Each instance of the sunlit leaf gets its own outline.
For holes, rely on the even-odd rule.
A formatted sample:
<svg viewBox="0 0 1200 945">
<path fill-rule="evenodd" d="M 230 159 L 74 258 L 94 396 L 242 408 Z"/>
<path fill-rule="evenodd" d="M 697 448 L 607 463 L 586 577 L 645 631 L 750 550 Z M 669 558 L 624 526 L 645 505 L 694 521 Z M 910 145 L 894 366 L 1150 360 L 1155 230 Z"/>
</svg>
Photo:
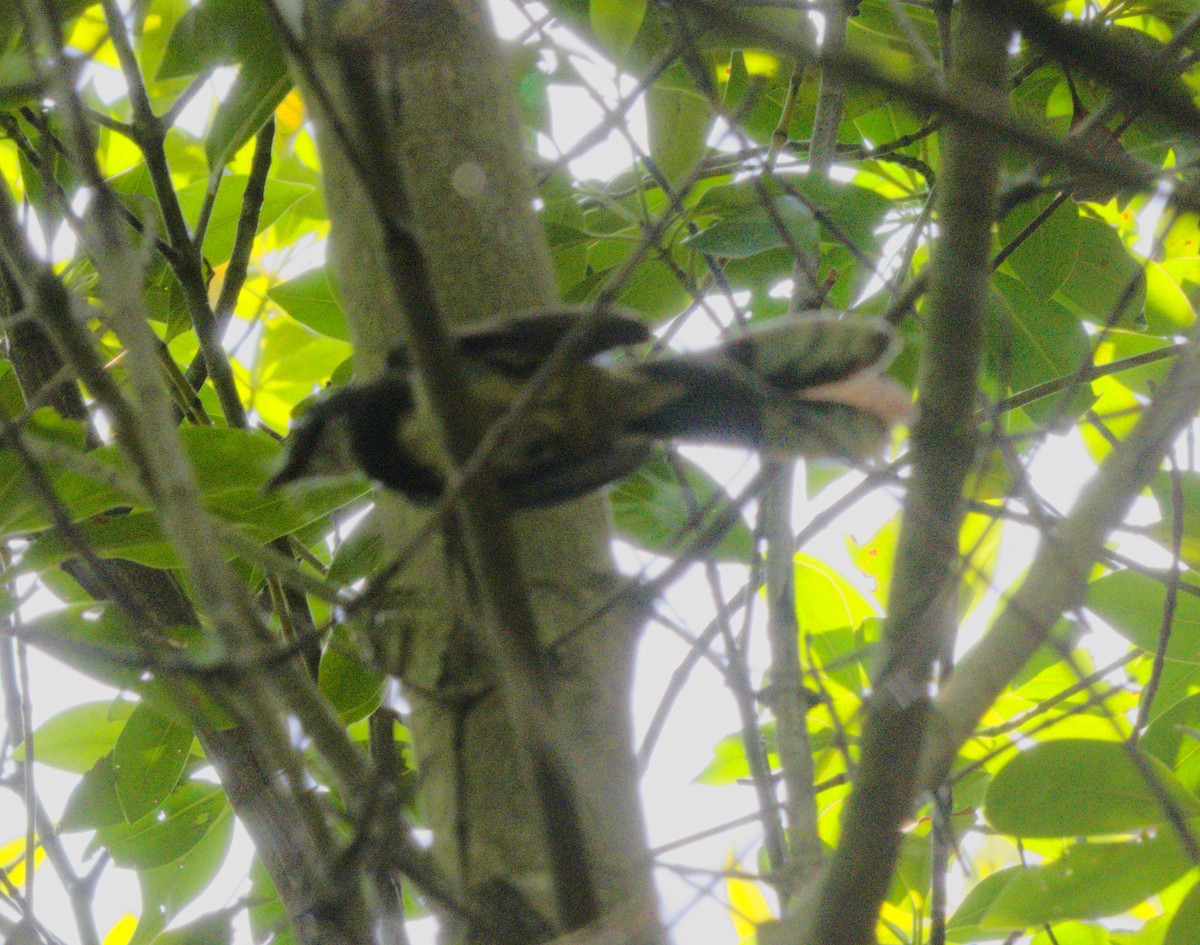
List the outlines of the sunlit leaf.
<svg viewBox="0 0 1200 945">
<path fill-rule="evenodd" d="M 350 340 L 340 299 L 330 280 L 326 269 L 322 267 L 307 272 L 271 288 L 267 296 L 290 316 L 311 329 L 325 335 L 345 341 Z"/>
<path fill-rule="evenodd" d="M 1162 945 L 1191 945 L 1200 940 L 1200 884 L 1197 884 L 1185 895 L 1171 921 L 1167 931 L 1162 941 Z"/>
<path fill-rule="evenodd" d="M 65 709 L 45 722 L 36 730 L 34 742 L 37 761 L 62 770 L 81 774 L 92 768 L 101 758 L 112 750 L 133 708 L 128 702 L 101 701 L 85 703 Z M 14 760 L 25 760 L 24 743 L 14 751 Z"/>
<path fill-rule="evenodd" d="M 646 11 L 646 0 L 589 0 L 589 15 L 591 28 L 597 38 L 607 47 L 611 49 L 618 60 L 622 59 L 633 43 L 642 25 Z"/>
<path fill-rule="evenodd" d="M 1131 908 L 1183 875 L 1192 865 L 1177 838 L 1168 830 L 1155 837 L 1124 842 L 1075 844 L 1058 859 L 1044 866 L 1015 868 L 981 923 L 985 927 L 1026 927 L 1072 919 L 1089 919 L 1118 914 Z"/>
<path fill-rule="evenodd" d="M 1163 764 L 1147 756 L 1141 769 L 1120 742 L 1071 739 L 1059 739 L 1038 744 L 1018 754 L 994 776 L 986 794 L 985 811 L 989 823 L 1001 832 L 1020 837 L 1077 837 L 1125 833 L 1144 828 L 1169 825 L 1171 819 L 1160 798 L 1165 791 L 1186 816 L 1200 815 L 1200 800 L 1185 788 Z M 1148 777 L 1157 779 L 1157 789 L 1148 784 Z"/>
<path fill-rule="evenodd" d="M 743 941 L 757 933 L 758 926 L 771 920 L 773 916 L 766 899 L 758 884 L 752 880 L 735 875 L 740 869 L 740 865 L 731 848 L 726 855 L 724 866 L 727 875 L 725 880 L 727 893 L 729 898 L 729 912 L 738 941 Z"/>
</svg>

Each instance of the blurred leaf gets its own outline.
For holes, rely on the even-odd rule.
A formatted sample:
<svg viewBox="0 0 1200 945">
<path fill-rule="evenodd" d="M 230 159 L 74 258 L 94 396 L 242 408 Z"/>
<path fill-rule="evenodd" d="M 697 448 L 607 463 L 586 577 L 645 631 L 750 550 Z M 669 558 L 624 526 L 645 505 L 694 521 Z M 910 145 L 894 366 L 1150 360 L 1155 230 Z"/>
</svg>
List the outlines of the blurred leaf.
<svg viewBox="0 0 1200 945">
<path fill-rule="evenodd" d="M 623 59 L 633 43 L 642 25 L 646 11 L 646 0 L 589 0 L 589 20 L 592 32 L 606 48 L 612 50 L 615 59 L 619 62 Z"/>
<path fill-rule="evenodd" d="M 341 625 L 335 631 L 321 658 L 319 672 L 318 686 L 346 726 L 370 715 L 381 703 L 387 683 L 386 675 L 370 667 L 353 653 L 351 640 Z"/>
<path fill-rule="evenodd" d="M 759 925 L 767 922 L 774 918 L 763 892 L 755 881 L 735 875 L 742 869 L 731 847 L 727 852 L 723 868 L 726 875 L 725 883 L 729 901 L 729 912 L 738 941 L 743 941 L 756 933 Z"/>
<path fill-rule="evenodd" d="M 100 759 L 79 781 L 68 798 L 63 813 L 58 822 L 59 829 L 65 833 L 96 829 L 125 822 L 117 792 L 115 772 L 113 768 L 111 752 Z"/>
<path fill-rule="evenodd" d="M 297 939 L 271 877 L 257 855 L 252 862 L 250 873 L 251 883 L 248 913 L 251 932 L 256 943 L 270 941 L 271 945 L 297 945 Z"/>
<path fill-rule="evenodd" d="M 217 168 L 225 166 L 241 148 L 259 131 L 293 87 L 293 81 L 284 62 L 268 64 L 264 67 L 248 64 L 243 67 L 229 92 L 221 101 L 209 133 L 205 141 L 205 151 L 210 167 Z"/>
<path fill-rule="evenodd" d="M 877 610 L 861 593 L 833 568 L 819 559 L 800 551 L 794 557 L 796 614 L 800 636 L 804 638 L 839 629 L 856 629 L 866 618 L 876 616 Z"/>
<path fill-rule="evenodd" d="M 263 65 L 273 62 L 284 63 L 284 54 L 269 16 L 261 5 L 234 0 L 202 0 L 176 23 L 157 75 L 161 79 L 195 75 L 214 66 L 237 62 Z"/>
<path fill-rule="evenodd" d="M 375 570 L 381 563 L 386 544 L 379 517 L 373 510 L 360 520 L 351 534 L 338 546 L 326 576 L 333 583 L 347 585 Z"/>
<path fill-rule="evenodd" d="M 118 795 L 126 821 L 132 823 L 158 809 L 175 787 L 183 773 L 194 736 L 191 729 L 173 722 L 146 705 L 138 705 L 118 737 L 113 753 L 113 763 Z"/>
<path fill-rule="evenodd" d="M 1075 265 L 1080 249 L 1083 228 L 1078 207 L 1068 200 L 1063 203 L 1029 234 L 1007 260 L 1006 264 L 1036 300 L 1044 302 L 1065 283 Z M 1018 205 L 999 224 L 999 238 L 1002 246 L 1006 246 L 1031 225 L 1048 206 L 1050 198 L 1044 197 Z"/>
<path fill-rule="evenodd" d="M 1192 865 L 1174 833 L 1168 830 L 1156 837 L 1119 843 L 1081 843 L 1073 846 L 1060 858 L 1044 866 L 1015 868 L 1010 878 L 983 919 L 984 927 L 1029 927 L 1072 919 L 1089 919 L 1119 914 L 1137 905 L 1183 875 Z"/>
<path fill-rule="evenodd" d="M 228 175 L 223 178 L 210 216 L 203 247 L 204 256 L 212 266 L 219 266 L 229 260 L 234 246 L 238 223 L 243 210 L 244 198 L 248 177 L 244 175 Z M 310 185 L 272 179 L 267 182 L 256 233 L 261 233 L 293 205 L 312 192 Z M 190 224 L 195 224 L 209 187 L 208 181 L 199 180 L 194 183 L 181 188 L 177 192 L 181 206 Z"/>
<path fill-rule="evenodd" d="M 200 628 L 175 625 L 150 637 L 137 628 L 130 627 L 114 608 L 106 604 L 90 602 L 65 607 L 27 620 L 26 627 L 38 648 L 75 667 L 118 688 L 133 688 L 141 681 L 146 645 L 150 641 L 171 647 L 177 657 L 189 656 L 202 662 L 209 649 L 209 642 Z"/>
<path fill-rule="evenodd" d="M 707 141 L 715 117 L 711 103 L 694 89 L 659 80 L 648 90 L 645 98 L 651 156 L 662 174 L 673 184 L 680 182 L 707 150 Z"/>
<path fill-rule="evenodd" d="M 1169 826 L 1169 815 L 1122 743 L 1077 739 L 1059 739 L 1037 744 L 1018 754 L 994 776 L 986 794 L 985 811 L 989 823 L 998 831 L 1018 837 L 1075 837 L 1125 833 L 1150 827 Z M 1144 759 L 1149 770 L 1186 816 L 1200 815 L 1200 801 L 1177 780 L 1167 767 L 1150 756 Z"/>
<path fill-rule="evenodd" d="M 1111 625 L 1119 633 L 1135 645 L 1150 653 L 1155 652 L 1162 627 L 1166 592 L 1161 582 L 1131 570 L 1120 570 L 1095 580 L 1087 588 L 1086 606 Z M 1178 595 L 1166 655 L 1167 660 L 1200 665 L 1200 601 L 1188 593 Z"/>
<path fill-rule="evenodd" d="M 104 558 L 119 558 L 152 567 L 166 569 L 179 567 L 180 563 L 176 552 L 163 536 L 157 516 L 149 512 L 96 516 L 78 526 L 78 533 L 85 537 L 90 546 L 97 555 Z M 31 569 L 42 570 L 58 565 L 77 553 L 69 540 L 57 531 L 50 531 L 30 544 L 25 562 Z"/>
<path fill-rule="evenodd" d="M 744 258 L 771 249 L 787 245 L 788 240 L 796 247 L 808 246 L 816 242 L 817 226 L 812 214 L 798 199 L 789 195 L 783 195 L 755 205 L 719 220 L 696 235 L 687 237 L 684 242 L 698 251 L 721 257 Z"/>
<path fill-rule="evenodd" d="M 233 940 L 234 930 L 232 922 L 234 910 L 223 910 L 205 916 L 179 928 L 164 932 L 152 940 L 152 945 L 230 945 Z"/>
<path fill-rule="evenodd" d="M 1195 309 L 1181 285 L 1179 276 L 1172 272 L 1169 266 L 1148 259 L 1144 264 L 1146 275 L 1146 315 L 1147 329 L 1156 334 L 1166 336 L 1183 334 L 1191 328 L 1196 319 Z"/>
<path fill-rule="evenodd" d="M 172 864 L 193 850 L 214 830 L 227 828 L 233 814 L 219 786 L 200 782 L 183 782 L 167 799 L 160 814 L 151 814 L 132 824 L 121 823 L 101 828 L 97 833 L 97 841 L 108 849 L 116 865 L 140 869 L 152 869 Z"/>
<path fill-rule="evenodd" d="M 1079 246 L 1075 264 L 1065 282 L 1060 285 L 1055 297 L 1083 318 L 1095 323 L 1106 324 L 1111 323 L 1117 327 L 1145 327 L 1146 285 L 1142 267 L 1130 254 L 1115 231 L 1106 223 L 1090 217 L 1081 217 L 1079 221 Z"/>
<path fill-rule="evenodd" d="M 1088 357 L 1090 349 L 1088 338 L 1078 315 L 1049 299 L 1041 300 L 1016 280 L 999 273 L 992 277 L 994 311 L 1000 322 L 993 326 L 992 348 L 1004 351 L 998 371 L 1007 379 L 1010 392 L 1016 394 L 1052 380 L 1071 376 Z M 1053 395 L 1027 405 L 1025 409 L 1035 421 L 1056 422 L 1077 417 L 1091 406 L 1094 400 L 1089 383 L 1079 384 L 1069 405 L 1064 406 L 1061 395 Z"/>
<path fill-rule="evenodd" d="M 36 761 L 64 771 L 82 774 L 88 771 L 102 758 L 112 750 L 133 708 L 128 702 L 107 700 L 80 704 L 66 709 L 44 722 L 35 732 L 34 742 Z M 14 760 L 25 761 L 24 742 L 13 754 Z"/>
<path fill-rule="evenodd" d="M 738 732 L 724 737 L 717 742 L 713 749 L 713 758 L 695 778 L 694 783 L 715 786 L 727 785 L 749 777 L 750 773 L 742 734 Z M 775 751 L 775 726 L 773 722 L 762 725 L 760 730 L 769 755 Z"/>
<path fill-rule="evenodd" d="M 142 945 L 152 940 L 161 929 L 209 887 L 224 865 L 232 844 L 234 829 L 234 817 L 226 816 L 184 855 L 170 864 L 156 868 L 139 870 L 138 875 L 142 901 L 142 911 L 137 930 L 129 945 Z"/>
<path fill-rule="evenodd" d="M 1151 483 L 1151 492 L 1158 506 L 1160 520 L 1150 526 L 1150 533 L 1166 548 L 1171 548 L 1173 543 L 1172 533 L 1174 516 L 1180 515 L 1183 531 L 1180 552 L 1183 559 L 1191 567 L 1195 568 L 1200 562 L 1200 473 L 1185 470 L 1178 473 L 1182 496 L 1181 508 L 1173 509 L 1171 476 L 1165 472 L 1157 473 Z M 1200 608 L 1196 608 L 1196 617 L 1200 620 Z M 1191 595 L 1183 595 L 1190 599 Z"/>
<path fill-rule="evenodd" d="M 861 250 L 868 251 L 877 243 L 877 229 L 891 203 L 876 192 L 851 184 L 828 181 L 823 178 L 779 173 L 773 177 L 761 180 L 745 180 L 710 188 L 695 206 L 696 216 L 712 215 L 722 220 L 741 213 L 762 214 L 761 204 L 764 195 L 773 201 L 786 196 L 794 200 L 798 194 L 817 207 L 832 226 Z M 839 242 L 832 231 L 822 223 L 822 241 Z"/>
<path fill-rule="evenodd" d="M 1200 693 L 1189 696 L 1175 703 L 1157 715 L 1144 732 L 1138 743 L 1143 751 L 1155 757 L 1173 770 L 1182 782 L 1192 791 L 1200 791 L 1200 740 L 1195 733 L 1200 733 Z"/>
<path fill-rule="evenodd" d="M 1097 924 L 1074 922 L 1061 922 L 1045 927 L 1031 940 L 1030 945 L 1108 945 L 1111 941 L 1109 930 Z"/>
<path fill-rule="evenodd" d="M 1193 945 L 1200 940 L 1200 883 L 1192 887 L 1181 901 L 1162 941 L 1162 945 Z"/>
<path fill-rule="evenodd" d="M 847 549 L 854 565 L 866 576 L 875 582 L 874 594 L 875 600 L 886 601 L 888 597 L 893 562 L 899 526 L 899 516 L 894 516 L 886 522 L 864 543 L 860 544 L 847 534 L 846 541 Z"/>
<path fill-rule="evenodd" d="M 344 341 L 350 340 L 340 299 L 330 280 L 326 267 L 318 267 L 270 288 L 266 295 L 290 316 L 307 327 L 321 334 Z"/>
<path fill-rule="evenodd" d="M 1091 381 L 1092 392 L 1098 396 L 1091 412 L 1095 419 L 1094 423 L 1080 424 L 1079 428 L 1088 452 L 1096 463 L 1101 462 L 1111 451 L 1110 439 L 1121 440 L 1134 428 L 1144 406 L 1118 379 L 1102 376 Z"/>
<path fill-rule="evenodd" d="M 669 554 L 675 551 L 682 536 L 697 525 L 700 511 L 712 508 L 715 501 L 722 503 L 731 501 L 723 489 L 695 464 L 675 454 L 669 463 L 661 453 L 654 456 L 634 473 L 618 482 L 609 493 L 616 531 L 623 538 L 651 552 Z M 739 515 L 732 526 L 709 552 L 718 560 L 747 562 L 753 550 L 753 535 Z"/>
<path fill-rule="evenodd" d="M 1157 350 L 1174 347 L 1163 339 L 1152 335 L 1117 330 L 1109 332 L 1097 347 L 1095 362 L 1100 365 L 1135 357 Z M 1165 379 L 1173 362 L 1173 358 L 1169 357 L 1140 366 L 1128 369 L 1111 376 L 1119 383 L 1135 393 L 1145 397 L 1150 397 Z"/>
</svg>

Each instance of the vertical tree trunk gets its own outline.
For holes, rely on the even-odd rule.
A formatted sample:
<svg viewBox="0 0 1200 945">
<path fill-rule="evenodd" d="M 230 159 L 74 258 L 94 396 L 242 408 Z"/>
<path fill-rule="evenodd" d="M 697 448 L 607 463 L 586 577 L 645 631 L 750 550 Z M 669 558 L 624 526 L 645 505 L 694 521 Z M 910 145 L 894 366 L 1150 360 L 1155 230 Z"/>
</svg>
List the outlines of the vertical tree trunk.
<svg viewBox="0 0 1200 945">
<path fill-rule="evenodd" d="M 481 2 L 422 2 L 364 11 L 314 0 L 306 9 L 308 71 L 296 70 L 316 123 L 332 229 L 331 254 L 355 345 L 357 374 L 365 378 L 380 371 L 386 351 L 406 335 L 404 313 L 394 297 L 378 214 L 362 185 L 362 159 L 372 164 L 367 173 L 398 174 L 443 317 L 455 323 L 553 305 L 557 300 L 549 254 L 537 218 L 507 71 Z M 378 653 L 408 685 L 424 809 L 434 832 L 434 854 L 466 895 L 484 909 L 499 885 L 518 889 L 547 917 L 554 913 L 545 853 L 535 823 L 530 786 L 522 781 L 502 700 L 472 641 L 471 616 L 456 609 L 440 550 L 429 543 L 399 578 L 398 597 L 405 602 L 372 627 Z M 649 938 L 657 938 L 650 871 L 636 789 L 629 710 L 636 623 L 618 609 L 572 635 L 555 653 L 551 698 L 574 785 L 601 910 L 635 917 Z M 520 566 L 544 646 L 580 626 L 614 588 L 605 506 L 592 498 L 514 518 Z M 370 74 L 388 118 L 377 139 L 344 147 L 357 108 L 347 70 Z M 412 528 L 413 514 L 395 497 L 380 495 L 380 507 L 398 548 Z"/>
</svg>

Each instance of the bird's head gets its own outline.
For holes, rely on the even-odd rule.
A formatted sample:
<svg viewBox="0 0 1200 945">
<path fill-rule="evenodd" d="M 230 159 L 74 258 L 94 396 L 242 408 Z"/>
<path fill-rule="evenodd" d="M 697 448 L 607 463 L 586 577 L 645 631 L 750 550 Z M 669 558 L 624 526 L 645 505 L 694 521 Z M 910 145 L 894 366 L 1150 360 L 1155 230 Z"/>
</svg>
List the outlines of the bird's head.
<svg viewBox="0 0 1200 945">
<path fill-rule="evenodd" d="M 291 435 L 284 463 L 266 484 L 265 489 L 269 491 L 305 478 L 338 475 L 356 472 L 360 467 L 355 458 L 352 445 L 354 441 L 352 428 L 355 406 L 346 395 L 356 393 L 346 389 L 316 404 L 300 419 Z"/>
</svg>

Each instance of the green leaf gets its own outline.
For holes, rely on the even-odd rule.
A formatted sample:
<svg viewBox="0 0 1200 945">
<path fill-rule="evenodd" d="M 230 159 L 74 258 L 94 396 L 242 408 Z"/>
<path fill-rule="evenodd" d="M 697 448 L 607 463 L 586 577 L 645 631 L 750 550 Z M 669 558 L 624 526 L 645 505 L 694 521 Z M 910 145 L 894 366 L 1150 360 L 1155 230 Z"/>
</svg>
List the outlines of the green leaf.
<svg viewBox="0 0 1200 945">
<path fill-rule="evenodd" d="M 817 225 L 811 211 L 798 199 L 790 195 L 781 195 L 761 202 L 716 222 L 696 235 L 685 238 L 684 243 L 701 252 L 728 258 L 744 258 L 772 249 L 788 246 L 789 240 L 794 247 L 811 246 L 816 241 Z"/>
<path fill-rule="evenodd" d="M 707 140 L 714 121 L 714 113 L 711 103 L 692 88 L 681 88 L 659 80 L 646 93 L 646 109 L 651 157 L 667 180 L 673 184 L 683 180 L 707 150 Z"/>
<path fill-rule="evenodd" d="M 1044 302 L 1067 281 L 1079 255 L 1083 229 L 1077 204 L 1068 200 L 1058 207 L 1049 217 L 1027 236 L 1017 249 L 1008 257 L 1006 264 L 1037 301 Z M 1000 222 L 999 237 L 1001 245 L 1007 245 L 1036 220 L 1049 204 L 1050 198 L 1044 197 L 1019 205 Z"/>
<path fill-rule="evenodd" d="M 220 102 L 209 133 L 205 140 L 205 153 L 211 168 L 224 167 L 242 147 L 260 130 L 292 88 L 294 84 L 283 61 L 261 64 L 248 64 L 243 67 L 226 97 Z"/>
<path fill-rule="evenodd" d="M 204 255 L 211 265 L 217 266 L 229 261 L 234 246 L 239 219 L 243 211 L 244 197 L 248 179 L 247 175 L 229 175 L 222 178 L 218 194 L 214 202 L 203 246 Z M 256 233 L 262 233 L 289 208 L 310 194 L 313 188 L 309 185 L 271 179 L 267 182 Z M 206 196 L 209 185 L 207 181 L 201 180 L 178 189 L 180 204 L 190 224 L 194 225 Z"/>
<path fill-rule="evenodd" d="M 1162 945 L 1193 945 L 1200 940 L 1200 883 L 1190 889 L 1181 901 L 1162 941 Z"/>
<path fill-rule="evenodd" d="M 285 57 L 270 18 L 262 5 L 241 0 L 203 0 L 181 17 L 173 30 L 156 77 L 160 80 L 195 75 L 211 67 L 235 62 L 265 64 L 272 62 L 285 63 Z"/>
<path fill-rule="evenodd" d="M 1170 821 L 1157 793 L 1152 789 L 1122 743 L 1080 739 L 1062 739 L 1035 745 L 1019 754 L 995 775 L 988 789 L 985 802 L 986 819 L 997 831 L 1019 837 L 1038 838 L 1096 836 L 1169 825 Z M 1200 814 L 1200 802 L 1158 759 L 1148 756 L 1143 760 L 1163 791 L 1167 792 L 1188 817 Z"/>
<path fill-rule="evenodd" d="M 67 833 L 97 829 L 123 823 L 124 818 L 116 788 L 116 779 L 111 753 L 101 758 L 78 782 L 68 799 L 58 823 L 60 831 Z"/>
<path fill-rule="evenodd" d="M 992 277 L 994 310 L 999 320 L 993 327 L 992 350 L 1004 352 L 996 369 L 1007 380 L 1010 392 L 1016 393 L 1030 389 L 1042 383 L 1072 374 L 1089 354 L 1089 340 L 1078 316 L 1050 299 L 1041 300 L 1025 286 L 1001 272 Z M 1026 406 L 1026 410 L 1034 419 L 1049 422 L 1080 416 L 1095 400 L 1088 383 L 1078 385 L 1071 403 L 1064 408 L 1061 395 L 1054 395 Z"/>
<path fill-rule="evenodd" d="M 1107 323 L 1120 306 L 1114 325 L 1120 327 L 1145 327 L 1146 284 L 1141 264 L 1133 258 L 1114 229 L 1103 221 L 1083 216 L 1079 221 L 1079 247 L 1074 267 L 1055 295 L 1058 300 L 1087 320 L 1097 323 Z"/>
<path fill-rule="evenodd" d="M 262 432 L 220 427 L 185 426 L 178 431 L 196 472 L 206 506 L 219 516 L 247 527 L 253 536 L 265 542 L 296 531 L 362 496 L 369 488 L 365 482 L 321 482 L 295 487 L 285 496 L 261 491 L 279 461 L 281 449 L 277 441 Z M 177 555 L 161 533 L 156 517 L 136 499 L 112 489 L 100 474 L 93 478 L 65 470 L 54 474 L 60 497 L 78 518 L 92 517 L 78 526 L 100 556 L 127 558 L 156 568 L 178 567 Z M 0 498 L 11 498 L 2 508 L 12 517 L 0 529 L 28 532 L 50 525 L 45 514 L 23 486 L 23 476 L 11 452 L 0 450 Z M 58 564 L 75 553 L 73 548 L 59 532 L 47 532 L 35 540 L 25 552 L 25 565 L 42 570 Z M 116 448 L 107 447 L 90 452 L 88 460 L 124 471 L 128 466 Z M 125 514 L 97 515 L 109 509 L 131 510 Z"/>
<path fill-rule="evenodd" d="M 1109 945 L 1112 941 L 1108 928 L 1095 923 L 1072 922 L 1057 923 L 1052 926 L 1046 926 L 1031 940 L 1030 945 Z M 1134 945 L 1130 942 L 1125 942 L 1121 945 Z"/>
<path fill-rule="evenodd" d="M 26 627 L 39 648 L 58 659 L 118 688 L 134 688 L 141 681 L 147 640 L 139 628 L 129 627 L 116 609 L 106 604 L 91 602 L 71 605 L 26 621 Z M 210 651 L 207 639 L 199 628 L 176 625 L 165 629 L 156 643 L 170 647 L 176 656 L 203 660 Z"/>
<path fill-rule="evenodd" d="M 48 527 L 51 523 L 48 511 L 29 487 L 22 465 L 11 450 L 0 448 L 0 535 L 35 531 Z M 128 497 L 104 483 L 87 478 L 67 470 L 48 469 L 53 488 L 61 503 L 67 507 L 72 518 L 77 520 L 99 512 L 129 504 Z M 27 436 L 47 440 L 60 445 L 83 448 L 83 429 L 82 424 L 61 420 L 49 408 L 35 411 L 25 431 Z"/>
<path fill-rule="evenodd" d="M 1090 584 L 1087 593 L 1086 606 L 1107 622 L 1125 638 L 1150 653 L 1155 653 L 1162 625 L 1166 593 L 1161 582 L 1130 570 L 1122 570 L 1101 577 Z M 1178 597 L 1165 659 L 1193 665 L 1200 664 L 1200 600 L 1182 592 Z"/>
<path fill-rule="evenodd" d="M 179 928 L 162 933 L 152 940 L 152 945 L 230 945 L 233 940 L 234 931 L 232 921 L 237 910 L 227 909 L 205 916 Z"/>
<path fill-rule="evenodd" d="M 589 0 L 589 18 L 591 29 L 599 41 L 612 51 L 614 56 L 618 61 L 624 58 L 640 31 L 646 12 L 646 0 Z"/>
<path fill-rule="evenodd" d="M 830 225 L 861 250 L 868 252 L 878 243 L 877 231 L 885 213 L 891 208 L 891 202 L 878 193 L 853 184 L 837 182 L 807 175 L 778 174 L 765 180 L 745 180 L 709 188 L 696 205 L 695 214 L 699 217 L 710 215 L 721 218 L 760 207 L 764 195 L 771 198 L 798 193 L 822 212 L 817 219 L 827 219 Z M 829 243 L 838 243 L 830 227 L 822 223 L 822 241 Z"/>
<path fill-rule="evenodd" d="M 876 600 L 887 600 L 890 586 L 892 567 L 899 530 L 899 515 L 889 518 L 865 543 L 859 544 L 852 536 L 846 535 L 846 546 L 852 562 L 864 575 L 874 581 L 873 595 Z"/>
<path fill-rule="evenodd" d="M 191 850 L 170 864 L 152 869 L 139 870 L 138 876 L 142 900 L 142 911 L 137 928 L 128 945 L 142 945 L 153 940 L 155 935 L 183 909 L 197 898 L 208 887 L 224 865 L 232 843 L 235 822 L 233 816 L 225 816 Z"/>
<path fill-rule="evenodd" d="M 1020 931 L 1024 927 L 1018 923 L 1008 928 L 998 927 L 981 928 L 980 923 L 1004 888 L 1014 875 L 1016 867 L 998 871 L 983 878 L 971 888 L 946 924 L 946 937 L 948 942 L 963 943 L 1007 939 L 1010 933 Z"/>
<path fill-rule="evenodd" d="M 1192 303 L 1182 285 L 1181 267 L 1146 260 L 1144 264 L 1146 276 L 1146 305 L 1145 312 L 1148 331 L 1164 336 L 1183 334 L 1191 328 L 1196 319 L 1196 313 Z"/>
<path fill-rule="evenodd" d="M 674 553 L 683 535 L 697 524 L 700 511 L 730 500 L 726 492 L 699 467 L 682 457 L 673 456 L 669 463 L 663 453 L 658 453 L 632 474 L 621 480 L 609 493 L 616 531 L 623 538 L 651 552 L 662 554 Z M 747 562 L 753 550 L 753 536 L 740 515 L 710 552 L 717 560 Z"/>
<path fill-rule="evenodd" d="M 1192 791 L 1200 791 L 1200 741 L 1193 733 L 1200 732 L 1200 692 L 1182 699 L 1158 714 L 1146 729 L 1139 741 L 1142 750 L 1155 757 L 1173 770 L 1182 782 Z"/>
<path fill-rule="evenodd" d="M 350 340 L 344 313 L 339 296 L 330 279 L 326 267 L 318 267 L 270 288 L 267 293 L 268 297 L 294 319 L 314 331 L 326 336 L 345 341 Z"/>
<path fill-rule="evenodd" d="M 260 859 L 256 855 L 250 869 L 251 885 L 248 913 L 250 927 L 255 942 L 270 941 L 271 945 L 297 945 L 297 940 L 283 904 L 279 897 L 273 881 Z"/>
<path fill-rule="evenodd" d="M 348 725 L 366 717 L 381 704 L 387 681 L 387 675 L 371 668 L 353 654 L 350 641 L 345 631 L 339 625 L 322 656 L 320 663 L 318 683 L 320 691 L 324 694 L 338 714 L 344 724 Z"/>
<path fill-rule="evenodd" d="M 372 572 L 380 565 L 386 546 L 386 541 L 378 515 L 373 510 L 359 521 L 354 530 L 337 548 L 327 574 L 328 580 L 336 584 L 346 585 Z"/>
<path fill-rule="evenodd" d="M 112 750 L 132 710 L 131 704 L 122 700 L 108 700 L 81 704 L 64 710 L 43 723 L 35 732 L 34 741 L 36 761 L 64 771 L 82 774 L 91 769 Z M 23 742 L 14 753 L 14 760 L 25 760 Z"/>
<path fill-rule="evenodd" d="M 1161 519 L 1150 526 L 1151 534 L 1165 547 L 1170 548 L 1173 542 L 1172 535 L 1174 516 L 1178 513 L 1182 519 L 1183 533 L 1180 553 L 1185 562 L 1193 568 L 1200 564 L 1200 472 L 1182 471 L 1179 475 L 1183 506 L 1178 510 L 1173 510 L 1171 478 L 1166 472 L 1159 472 L 1151 482 L 1151 491 L 1158 506 Z M 1200 620 L 1200 608 L 1196 615 Z M 1180 596 L 1191 598 L 1185 594 Z"/>
<path fill-rule="evenodd" d="M 694 783 L 714 786 L 726 785 L 750 777 L 750 770 L 746 755 L 743 735 L 739 732 L 724 737 L 714 747 L 712 761 L 694 778 Z M 776 748 L 775 739 L 776 728 L 774 722 L 769 722 L 760 726 L 759 731 L 768 753 L 768 760 L 772 762 L 776 761 L 775 752 Z"/>
<path fill-rule="evenodd" d="M 191 781 L 180 784 L 167 799 L 160 814 L 151 814 L 132 824 L 118 824 L 100 829 L 97 833 L 97 841 L 108 849 L 117 865 L 139 869 L 152 869 L 172 864 L 194 849 L 215 829 L 223 829 L 232 812 L 222 790 L 216 785 Z"/>
<path fill-rule="evenodd" d="M 866 619 L 877 615 L 877 610 L 864 596 L 839 573 L 821 560 L 800 551 L 794 558 L 796 616 L 802 638 L 840 629 L 855 629 Z"/>
<path fill-rule="evenodd" d="M 671 266 L 658 257 L 644 260 L 625 281 L 617 301 L 623 306 L 631 308 L 652 322 L 677 314 L 691 299 L 691 295 L 683 282 L 695 277 L 689 266 Z M 681 283 L 680 268 L 684 275 Z M 607 273 L 598 274 L 603 278 Z"/>
<path fill-rule="evenodd" d="M 1117 330 L 1108 333 L 1097 348 L 1096 363 L 1102 364 L 1142 355 L 1155 350 L 1171 347 L 1170 343 L 1162 338 L 1146 334 Z M 1145 397 L 1151 397 L 1167 377 L 1174 358 L 1168 357 L 1145 365 L 1131 368 L 1109 376 L 1130 390 Z"/>
<path fill-rule="evenodd" d="M 1090 919 L 1119 914 L 1139 904 L 1183 875 L 1192 865 L 1184 849 L 1170 830 L 1155 837 L 1120 843 L 1081 843 L 1070 848 L 1062 857 L 1045 866 L 1016 868 L 983 920 L 984 927 L 1027 927 L 1073 919 Z"/>
<path fill-rule="evenodd" d="M 113 751 L 113 765 L 117 781 L 117 791 L 126 820 L 132 823 L 156 810 L 172 792 L 183 773 L 194 737 L 192 730 L 174 722 L 145 705 L 138 705 L 122 730 Z"/>
<path fill-rule="evenodd" d="M 101 557 L 130 560 L 150 567 L 166 569 L 179 567 L 180 563 L 175 551 L 163 536 L 157 516 L 149 512 L 97 516 L 77 526 L 79 533 L 84 536 L 95 553 Z M 57 531 L 46 533 L 29 546 L 25 562 L 31 569 L 42 570 L 58 565 L 75 554 L 74 545 Z"/>
</svg>

